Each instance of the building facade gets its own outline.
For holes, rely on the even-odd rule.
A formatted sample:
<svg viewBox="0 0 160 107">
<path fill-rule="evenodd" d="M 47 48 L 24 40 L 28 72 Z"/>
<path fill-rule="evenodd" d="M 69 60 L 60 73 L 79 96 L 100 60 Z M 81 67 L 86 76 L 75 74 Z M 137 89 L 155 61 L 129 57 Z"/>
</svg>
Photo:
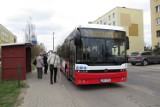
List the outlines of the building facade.
<svg viewBox="0 0 160 107">
<path fill-rule="evenodd" d="M 152 42 L 152 47 L 153 49 L 155 45 L 159 45 L 160 47 L 160 0 L 150 0 L 150 4 L 151 16 L 151 28 Z"/>
<path fill-rule="evenodd" d="M 0 23 L 0 44 L 4 44 L 8 43 L 6 44 L 11 43 L 16 43 L 17 39 L 18 38 L 7 29 L 2 25 Z"/>
<path fill-rule="evenodd" d="M 130 45 L 130 49 L 128 50 L 128 54 L 132 53 L 130 52 L 140 51 L 144 51 L 144 36 L 143 19 L 143 11 L 139 9 L 133 9 L 122 7 L 117 7 L 113 9 L 104 15 L 100 17 L 96 20 L 91 23 L 97 24 L 110 25 L 116 26 L 120 26 L 124 27 L 126 31 L 126 35 L 129 37 Z"/>
</svg>

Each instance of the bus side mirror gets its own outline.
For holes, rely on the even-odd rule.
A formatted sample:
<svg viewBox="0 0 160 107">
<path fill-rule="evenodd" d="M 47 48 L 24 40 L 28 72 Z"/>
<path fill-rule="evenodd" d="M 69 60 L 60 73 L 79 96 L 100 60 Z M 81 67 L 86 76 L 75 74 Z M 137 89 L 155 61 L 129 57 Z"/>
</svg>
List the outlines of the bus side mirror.
<svg viewBox="0 0 160 107">
<path fill-rule="evenodd" d="M 81 46 L 81 44 L 82 42 L 80 37 L 75 37 L 74 42 L 75 46 Z"/>
<path fill-rule="evenodd" d="M 129 37 L 126 36 L 126 49 L 129 50 Z"/>
</svg>

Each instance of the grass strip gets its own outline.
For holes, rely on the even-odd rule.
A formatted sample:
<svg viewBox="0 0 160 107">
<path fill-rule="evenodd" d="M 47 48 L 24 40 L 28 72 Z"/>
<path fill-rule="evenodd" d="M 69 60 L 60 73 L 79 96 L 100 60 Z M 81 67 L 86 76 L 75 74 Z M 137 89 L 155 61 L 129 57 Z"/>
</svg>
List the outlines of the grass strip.
<svg viewBox="0 0 160 107">
<path fill-rule="evenodd" d="M 0 107 L 13 107 L 17 100 L 20 93 L 21 88 L 22 88 L 26 85 L 22 84 L 20 85 L 22 86 L 18 86 L 18 85 L 17 81 L 1 81 L 0 84 Z"/>
</svg>

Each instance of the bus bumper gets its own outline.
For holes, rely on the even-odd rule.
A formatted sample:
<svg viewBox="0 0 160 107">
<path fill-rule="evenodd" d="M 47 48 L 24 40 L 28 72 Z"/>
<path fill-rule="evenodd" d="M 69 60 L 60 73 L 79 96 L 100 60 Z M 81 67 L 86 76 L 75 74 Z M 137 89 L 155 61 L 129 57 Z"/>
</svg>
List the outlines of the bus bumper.
<svg viewBox="0 0 160 107">
<path fill-rule="evenodd" d="M 110 73 L 80 73 L 76 72 L 76 76 L 75 83 L 77 85 L 81 85 L 96 84 L 104 84 L 111 83 L 122 82 L 126 82 L 127 80 L 127 70 L 126 70 L 122 72 Z"/>
</svg>

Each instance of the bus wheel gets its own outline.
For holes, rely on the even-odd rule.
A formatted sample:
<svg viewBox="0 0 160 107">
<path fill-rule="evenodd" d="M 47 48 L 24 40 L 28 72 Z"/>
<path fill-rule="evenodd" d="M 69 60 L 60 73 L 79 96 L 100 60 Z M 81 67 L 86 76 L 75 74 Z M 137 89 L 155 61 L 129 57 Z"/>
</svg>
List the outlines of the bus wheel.
<svg viewBox="0 0 160 107">
<path fill-rule="evenodd" d="M 67 77 L 67 67 L 65 70 L 65 74 Z"/>
<path fill-rule="evenodd" d="M 65 70 L 65 74 L 67 78 L 67 80 L 70 80 L 68 72 L 68 71 L 67 67 Z"/>
</svg>

